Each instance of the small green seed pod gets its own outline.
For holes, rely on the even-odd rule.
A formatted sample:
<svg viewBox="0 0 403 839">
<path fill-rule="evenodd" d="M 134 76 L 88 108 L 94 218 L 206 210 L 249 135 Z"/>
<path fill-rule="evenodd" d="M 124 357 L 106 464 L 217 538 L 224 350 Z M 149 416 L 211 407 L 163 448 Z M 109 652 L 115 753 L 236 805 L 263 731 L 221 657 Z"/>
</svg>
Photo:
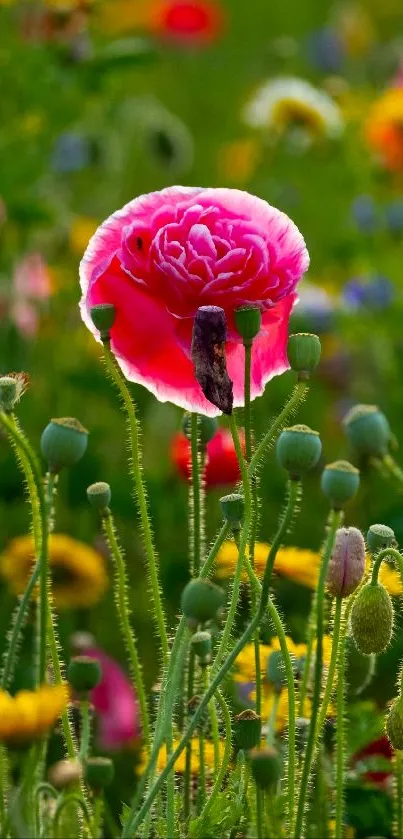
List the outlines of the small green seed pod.
<svg viewBox="0 0 403 839">
<path fill-rule="evenodd" d="M 217 431 L 219 426 L 218 419 L 199 415 L 198 421 L 199 425 L 200 441 L 205 446 L 213 438 Z M 187 411 L 182 418 L 182 430 L 186 437 L 190 440 L 191 436 L 191 414 Z"/>
<path fill-rule="evenodd" d="M 208 664 L 211 660 L 212 640 L 211 634 L 206 631 L 200 631 L 193 634 L 191 641 L 192 647 L 196 656 L 200 659 L 200 663 L 204 665 Z"/>
<path fill-rule="evenodd" d="M 218 611 L 225 604 L 225 594 L 224 590 L 210 581 L 200 578 L 189 580 L 182 593 L 181 602 L 182 609 L 185 615 L 189 618 L 191 622 L 202 623 L 214 619 Z"/>
<path fill-rule="evenodd" d="M 99 304 L 92 307 L 90 311 L 91 318 L 95 327 L 99 330 L 102 341 L 108 340 L 110 331 L 114 324 L 116 315 L 115 305 L 106 303 L 104 304 Z"/>
<path fill-rule="evenodd" d="M 68 666 L 67 675 L 68 681 L 76 692 L 81 693 L 86 693 L 90 691 L 98 685 L 101 679 L 102 673 L 100 664 L 97 660 L 88 656 L 79 656 L 72 658 Z"/>
<path fill-rule="evenodd" d="M 261 737 L 261 718 L 256 714 L 254 710 L 249 709 L 242 712 L 234 718 L 234 732 L 235 738 L 240 749 L 247 751 L 254 748 L 259 745 Z"/>
<path fill-rule="evenodd" d="M 352 408 L 343 419 L 343 425 L 351 445 L 361 455 L 377 457 L 382 457 L 387 453 L 391 435 L 389 423 L 387 419 L 377 406 L 369 405 L 357 405 Z"/>
<path fill-rule="evenodd" d="M 291 369 L 298 373 L 300 379 L 308 379 L 310 374 L 319 364 L 321 353 L 321 343 L 318 335 L 307 333 L 298 333 L 289 336 L 287 348 L 288 359 Z"/>
<path fill-rule="evenodd" d="M 356 494 L 358 490 L 360 482 L 360 471 L 347 461 L 339 460 L 326 466 L 323 471 L 321 479 L 321 487 L 323 492 L 330 502 L 333 509 L 341 509 L 345 503 L 352 499 Z"/>
<path fill-rule="evenodd" d="M 383 652 L 389 644 L 392 636 L 394 615 L 392 601 L 385 587 L 379 583 L 373 584 L 369 582 L 358 593 L 351 612 L 351 626 L 353 638 L 359 651 L 365 655 L 378 654 Z"/>
<path fill-rule="evenodd" d="M 283 654 L 282 654 L 281 650 L 275 650 L 268 657 L 266 669 L 267 681 L 273 688 L 275 692 L 280 693 L 286 683 L 286 678 Z"/>
<path fill-rule="evenodd" d="M 102 757 L 91 757 L 93 758 L 88 758 L 84 765 L 84 779 L 88 785 L 95 793 L 99 793 L 112 783 L 115 773 L 114 764 L 110 758 Z"/>
<path fill-rule="evenodd" d="M 87 487 L 87 494 L 88 500 L 91 505 L 97 512 L 101 513 L 108 509 L 111 501 L 111 489 L 108 483 L 102 482 L 97 482 Z"/>
<path fill-rule="evenodd" d="M 250 757 L 252 774 L 257 786 L 264 790 L 269 790 L 274 788 L 280 779 L 282 774 L 282 758 L 274 747 L 269 747 L 264 749 L 256 749 L 250 752 Z"/>
<path fill-rule="evenodd" d="M 291 479 L 298 479 L 317 464 L 321 455 L 322 447 L 321 441 L 318 432 L 314 431 L 305 425 L 295 425 L 282 431 L 278 439 L 276 447 L 276 452 L 278 461 L 283 468 L 289 472 Z"/>
<path fill-rule="evenodd" d="M 234 311 L 235 328 L 241 337 L 242 337 L 245 343 L 251 343 L 258 334 L 261 328 L 261 313 L 259 308 L 255 307 L 242 307 Z"/>
<path fill-rule="evenodd" d="M 238 530 L 241 528 L 244 517 L 244 499 L 242 495 L 238 493 L 233 493 L 220 498 L 220 503 L 222 514 L 224 519 L 230 526 L 232 530 Z"/>
<path fill-rule="evenodd" d="M 403 750 L 403 697 L 399 696 L 392 704 L 388 715 L 386 719 L 385 727 L 387 736 L 392 746 L 396 750 Z"/>
<path fill-rule="evenodd" d="M 42 433 L 41 442 L 41 449 L 43 456 L 47 463 L 50 472 L 57 473 L 63 468 L 67 468 L 75 465 L 83 456 L 86 450 L 88 441 L 88 431 L 74 418 L 59 418 L 51 420 Z"/>
<path fill-rule="evenodd" d="M 368 548 L 371 554 L 374 555 L 384 549 L 392 546 L 395 541 L 395 535 L 393 530 L 388 526 L 380 524 L 373 524 L 368 530 L 366 539 Z"/>
</svg>

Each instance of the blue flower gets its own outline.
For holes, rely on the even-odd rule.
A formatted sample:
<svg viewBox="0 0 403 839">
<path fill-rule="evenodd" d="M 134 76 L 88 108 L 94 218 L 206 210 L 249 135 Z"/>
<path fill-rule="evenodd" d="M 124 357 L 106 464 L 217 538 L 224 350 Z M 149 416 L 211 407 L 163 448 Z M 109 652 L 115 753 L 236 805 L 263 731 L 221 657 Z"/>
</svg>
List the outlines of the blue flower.
<svg viewBox="0 0 403 839">
<path fill-rule="evenodd" d="M 75 132 L 65 132 L 58 137 L 55 144 L 52 156 L 52 166 L 55 171 L 62 173 L 78 172 L 88 166 L 91 161 L 91 144 L 85 136 Z"/>
<path fill-rule="evenodd" d="M 348 308 L 357 309 L 362 308 L 366 308 L 370 310 L 377 310 L 386 308 L 392 303 L 395 293 L 393 283 L 387 278 L 377 273 L 370 277 L 352 277 L 345 285 L 343 291 L 343 299 Z"/>
<path fill-rule="evenodd" d="M 330 27 L 325 27 L 312 33 L 307 42 L 307 47 L 308 57 L 313 65 L 325 73 L 339 73 L 344 63 L 344 48 L 340 37 L 336 31 Z"/>
<path fill-rule="evenodd" d="M 386 206 L 385 211 L 385 218 L 388 229 L 392 235 L 397 235 L 403 232 L 403 199 L 398 199 Z"/>
<path fill-rule="evenodd" d="M 378 225 L 377 213 L 375 203 L 373 199 L 370 195 L 360 195 L 352 202 L 351 209 L 351 215 L 354 222 L 360 232 L 367 233 L 372 233 Z"/>
</svg>

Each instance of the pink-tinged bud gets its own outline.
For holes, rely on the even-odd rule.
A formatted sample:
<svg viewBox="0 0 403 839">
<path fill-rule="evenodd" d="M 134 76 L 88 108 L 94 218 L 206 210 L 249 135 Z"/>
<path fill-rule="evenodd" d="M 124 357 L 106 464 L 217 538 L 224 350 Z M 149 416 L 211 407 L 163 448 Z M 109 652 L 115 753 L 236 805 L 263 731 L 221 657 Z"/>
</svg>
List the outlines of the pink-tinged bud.
<svg viewBox="0 0 403 839">
<path fill-rule="evenodd" d="M 349 528 L 341 528 L 337 530 L 333 551 L 329 565 L 327 580 L 327 586 L 330 593 L 334 596 L 348 597 L 357 587 L 363 578 L 365 570 L 365 543 L 361 532 L 357 528 L 351 527 Z"/>
</svg>

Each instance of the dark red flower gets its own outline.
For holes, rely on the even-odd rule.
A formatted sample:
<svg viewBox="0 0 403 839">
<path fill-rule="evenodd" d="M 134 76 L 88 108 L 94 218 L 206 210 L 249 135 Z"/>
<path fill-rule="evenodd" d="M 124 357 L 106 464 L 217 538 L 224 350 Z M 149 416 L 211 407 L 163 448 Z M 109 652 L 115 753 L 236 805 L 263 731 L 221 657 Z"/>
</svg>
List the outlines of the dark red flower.
<svg viewBox="0 0 403 839">
<path fill-rule="evenodd" d="M 238 483 L 241 477 L 237 458 L 231 434 L 226 428 L 220 428 L 208 443 L 206 449 L 206 463 L 204 476 L 206 487 L 209 488 Z M 171 458 L 178 472 L 186 479 L 190 479 L 191 457 L 191 449 L 189 439 L 182 433 L 177 433 L 172 440 L 171 449 Z M 244 449 L 244 434 L 240 431 L 241 442 Z"/>
<path fill-rule="evenodd" d="M 374 784 L 379 787 L 383 788 L 388 785 L 390 779 L 393 772 L 392 762 L 393 750 L 387 737 L 384 735 L 372 742 L 355 754 L 352 759 L 353 765 L 363 761 L 367 758 L 376 757 L 380 757 L 390 761 L 390 771 L 384 770 L 373 770 L 365 771 L 361 774 L 361 778 L 366 781 Z"/>
<path fill-rule="evenodd" d="M 158 34 L 173 40 L 188 44 L 202 45 L 215 41 L 223 29 L 223 12 L 220 6 L 210 0 L 163 0 L 154 7 L 153 22 L 155 30 Z"/>
</svg>

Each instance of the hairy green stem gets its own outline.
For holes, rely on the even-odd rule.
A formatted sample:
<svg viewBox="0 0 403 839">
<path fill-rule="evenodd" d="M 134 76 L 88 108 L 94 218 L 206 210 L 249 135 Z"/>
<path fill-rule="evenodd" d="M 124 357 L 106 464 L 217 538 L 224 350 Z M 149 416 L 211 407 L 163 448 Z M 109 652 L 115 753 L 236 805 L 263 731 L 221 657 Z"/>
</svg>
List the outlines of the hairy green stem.
<svg viewBox="0 0 403 839">
<path fill-rule="evenodd" d="M 298 482 L 291 482 L 287 507 L 271 546 L 263 577 L 260 600 L 258 605 L 257 612 L 213 678 L 208 689 L 204 694 L 194 715 L 174 752 L 161 773 L 156 780 L 143 804 L 137 812 L 137 796 L 124 825 L 122 835 L 126 839 L 134 834 L 152 805 L 154 800 L 180 755 L 185 748 L 191 737 L 211 699 L 245 645 L 249 642 L 266 611 L 269 597 L 271 575 L 276 555 L 293 517 L 295 506 L 298 496 L 299 486 Z"/>
<path fill-rule="evenodd" d="M 184 817 L 186 822 L 191 812 L 191 787 L 192 765 L 192 746 L 190 741 L 186 748 L 185 768 L 184 777 Z M 187 706 L 185 710 L 185 720 L 189 712 L 189 704 L 193 696 L 193 692 L 195 669 L 195 655 L 193 649 L 191 649 L 188 657 L 187 676 L 187 687 L 186 691 L 187 701 Z"/>
<path fill-rule="evenodd" d="M 337 679 L 336 726 L 336 783 L 335 792 L 336 796 L 335 819 L 335 839 L 343 839 L 344 831 L 344 786 L 345 764 L 345 670 L 346 636 L 346 627 L 344 627 L 342 632 L 339 652 L 338 656 Z M 336 610 L 341 612 L 342 598 L 338 597 L 336 601 Z"/>
<path fill-rule="evenodd" d="M 53 822 L 54 828 L 55 839 L 62 839 L 60 832 L 60 823 L 63 812 L 69 805 L 74 803 L 77 808 L 81 810 L 84 816 L 90 836 L 92 836 L 91 825 L 91 817 L 87 806 L 84 800 L 78 795 L 73 793 L 61 799 L 56 808 Z"/>
<path fill-rule="evenodd" d="M 130 623 L 131 613 L 129 604 L 126 566 L 124 554 L 119 544 L 112 514 L 109 509 L 102 517 L 102 528 L 114 563 L 115 573 L 115 602 L 123 640 L 128 656 L 133 683 L 139 700 L 141 724 L 142 733 L 146 744 L 150 744 L 150 729 L 148 709 L 141 665 L 137 649 L 134 633 Z"/>
<path fill-rule="evenodd" d="M 295 839 L 301 839 L 304 834 L 304 819 L 309 780 L 311 772 L 316 740 L 316 731 L 322 685 L 323 659 L 324 609 L 325 589 L 328 567 L 334 544 L 337 529 L 340 525 L 343 515 L 342 511 L 331 511 L 330 524 L 323 555 L 319 577 L 317 592 L 317 644 L 316 648 L 314 681 L 311 716 L 308 739 L 302 771 L 295 827 Z"/>
<path fill-rule="evenodd" d="M 144 482 L 142 473 L 141 454 L 138 423 L 135 405 L 123 376 L 110 349 L 109 342 L 105 341 L 103 345 L 105 366 L 110 377 L 119 391 L 126 413 L 130 439 L 131 465 L 130 469 L 139 510 L 147 561 L 147 568 L 153 601 L 154 618 L 161 647 L 163 664 L 165 668 L 168 660 L 168 644 L 165 618 L 162 603 L 160 587 L 158 558 L 154 546 Z"/>
<path fill-rule="evenodd" d="M 87 759 L 89 751 L 91 732 L 91 726 L 90 703 L 88 699 L 84 699 L 80 701 L 81 721 L 81 740 L 79 754 L 79 759 L 82 763 Z"/>
<path fill-rule="evenodd" d="M 374 560 L 371 576 L 371 584 L 376 585 L 378 581 L 378 576 L 381 564 L 384 559 L 389 558 L 395 559 L 398 565 L 399 571 L 403 582 L 403 555 L 397 550 L 391 547 L 382 550 L 377 554 Z"/>
<path fill-rule="evenodd" d="M 318 715 L 317 723 L 316 740 L 318 738 L 326 719 L 327 712 L 330 700 L 335 687 L 335 676 L 339 650 L 339 645 L 341 625 L 342 609 L 342 598 L 337 596 L 335 604 L 335 610 L 333 623 L 332 644 L 331 655 L 327 675 L 325 688 L 322 701 Z"/>
<path fill-rule="evenodd" d="M 299 691 L 298 714 L 301 718 L 304 714 L 304 705 L 307 694 L 310 675 L 311 673 L 311 667 L 316 629 L 317 605 L 317 594 L 315 590 L 312 600 L 308 623 L 307 650 L 304 664 L 303 675 Z"/>
<path fill-rule="evenodd" d="M 192 567 L 192 574 L 197 577 L 200 570 L 202 549 L 203 529 L 202 469 L 200 447 L 201 443 L 200 438 L 200 420 L 197 413 L 191 413 L 191 482 L 190 486 L 191 490 L 191 529 L 192 543 L 191 547 Z"/>
<path fill-rule="evenodd" d="M 396 835 L 397 839 L 403 836 L 403 755 L 402 751 L 395 751 L 394 758 L 394 780 L 395 792 L 394 799 L 395 805 Z"/>
<path fill-rule="evenodd" d="M 214 771 L 217 772 L 220 764 L 220 751 L 219 730 L 217 712 L 215 699 L 212 699 L 208 706 L 209 715 L 214 753 Z M 204 693 L 208 689 L 209 683 L 209 667 L 204 665 L 201 669 L 201 680 L 203 691 Z"/>
<path fill-rule="evenodd" d="M 219 793 L 224 780 L 227 773 L 231 757 L 232 745 L 232 731 L 231 718 L 227 704 L 220 690 L 217 690 L 217 697 L 223 717 L 225 733 L 224 740 L 224 753 L 222 759 L 220 768 L 215 780 L 214 784 L 208 799 L 199 817 L 199 823 L 207 826 L 206 822 L 209 813 Z"/>
<path fill-rule="evenodd" d="M 249 469 L 249 473 L 251 477 L 256 473 L 259 463 L 267 449 L 268 449 L 284 426 L 286 422 L 296 411 L 300 405 L 305 399 L 309 390 L 309 384 L 305 381 L 296 384 L 292 393 L 286 404 L 256 448 L 250 463 Z"/>
</svg>

